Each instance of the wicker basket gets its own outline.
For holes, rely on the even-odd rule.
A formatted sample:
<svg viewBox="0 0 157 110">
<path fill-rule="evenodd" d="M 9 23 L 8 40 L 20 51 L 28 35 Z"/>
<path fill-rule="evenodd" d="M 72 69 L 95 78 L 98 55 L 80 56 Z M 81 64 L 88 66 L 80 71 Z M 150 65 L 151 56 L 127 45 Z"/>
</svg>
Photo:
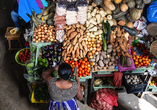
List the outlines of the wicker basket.
<svg viewBox="0 0 157 110">
<path fill-rule="evenodd" d="M 157 58 L 157 40 L 155 41 L 151 44 L 150 49 L 151 53 Z"/>
</svg>

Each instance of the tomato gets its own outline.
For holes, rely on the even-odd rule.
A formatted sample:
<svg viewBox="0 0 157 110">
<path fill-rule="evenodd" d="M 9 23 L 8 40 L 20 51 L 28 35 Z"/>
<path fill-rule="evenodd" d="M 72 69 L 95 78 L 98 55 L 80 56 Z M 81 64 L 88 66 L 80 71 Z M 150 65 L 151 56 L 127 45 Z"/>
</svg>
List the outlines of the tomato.
<svg viewBox="0 0 157 110">
<path fill-rule="evenodd" d="M 84 64 L 81 64 L 81 67 L 84 68 L 85 68 Z"/>
<path fill-rule="evenodd" d="M 90 73 L 88 73 L 87 76 L 90 76 Z"/>
<path fill-rule="evenodd" d="M 75 65 L 79 63 L 77 62 L 76 60 L 74 63 Z"/>
<path fill-rule="evenodd" d="M 70 63 L 73 65 L 74 65 L 74 62 Z"/>
<path fill-rule="evenodd" d="M 137 62 L 140 60 L 136 59 L 134 60 Z"/>
<path fill-rule="evenodd" d="M 87 62 L 83 61 L 81 62 L 84 64 Z"/>
<path fill-rule="evenodd" d="M 141 64 L 138 64 L 139 67 L 141 67 Z"/>
<path fill-rule="evenodd" d="M 79 65 L 78 64 L 75 65 L 78 69 Z"/>
<path fill-rule="evenodd" d="M 79 63 L 82 63 L 82 60 L 79 60 Z"/>
<path fill-rule="evenodd" d="M 87 75 L 83 74 L 83 78 L 84 77 Z"/>
<path fill-rule="evenodd" d="M 79 67 L 79 70 L 82 71 L 82 69 L 83 68 Z"/>
<path fill-rule="evenodd" d="M 144 65 L 145 66 L 147 66 L 146 62 Z"/>
<path fill-rule="evenodd" d="M 135 55 L 135 52 L 133 50 L 132 55 Z"/>
<path fill-rule="evenodd" d="M 91 66 L 94 66 L 94 62 L 91 62 Z"/>
<path fill-rule="evenodd" d="M 65 60 L 65 63 L 69 63 L 69 61 L 67 60 Z"/>
<path fill-rule="evenodd" d="M 88 69 L 86 68 L 84 70 L 86 73 Z"/>
<path fill-rule="evenodd" d="M 88 72 L 85 72 L 85 75 L 88 75 Z"/>
<path fill-rule="evenodd" d="M 86 70 L 88 67 L 86 64 L 85 66 Z"/>
<path fill-rule="evenodd" d="M 137 63 L 139 62 L 135 62 L 135 65 L 139 64 Z"/>
<path fill-rule="evenodd" d="M 136 59 L 140 58 L 139 57 L 139 55 L 136 55 Z"/>
<path fill-rule="evenodd" d="M 83 75 L 78 76 L 81 78 L 82 76 Z"/>
<path fill-rule="evenodd" d="M 143 60 L 145 60 L 144 56 L 142 59 Z"/>
<path fill-rule="evenodd" d="M 83 75 L 85 72 L 84 70 L 81 71 Z"/>
<path fill-rule="evenodd" d="M 82 74 L 80 70 L 79 71 L 80 76 Z"/>
<path fill-rule="evenodd" d="M 149 64 L 149 61 L 147 59 L 146 64 Z"/>
<path fill-rule="evenodd" d="M 141 63 L 140 63 L 142 67 L 143 65 L 142 61 Z"/>
<path fill-rule="evenodd" d="M 78 65 L 80 66 L 81 64 L 79 61 Z"/>
<path fill-rule="evenodd" d="M 148 58 L 146 56 L 145 60 L 148 61 Z"/>
<path fill-rule="evenodd" d="M 133 56 L 133 60 L 136 60 L 136 56 Z"/>
<path fill-rule="evenodd" d="M 151 62 L 151 59 L 148 59 L 149 62 Z"/>
<path fill-rule="evenodd" d="M 72 68 L 72 71 L 74 71 L 74 68 Z"/>
<path fill-rule="evenodd" d="M 88 61 L 88 59 L 86 58 L 84 58 L 84 61 Z"/>
<path fill-rule="evenodd" d="M 142 59 L 139 59 L 139 62 L 142 62 Z M 136 61 L 136 60 L 135 59 L 135 61 Z"/>
</svg>

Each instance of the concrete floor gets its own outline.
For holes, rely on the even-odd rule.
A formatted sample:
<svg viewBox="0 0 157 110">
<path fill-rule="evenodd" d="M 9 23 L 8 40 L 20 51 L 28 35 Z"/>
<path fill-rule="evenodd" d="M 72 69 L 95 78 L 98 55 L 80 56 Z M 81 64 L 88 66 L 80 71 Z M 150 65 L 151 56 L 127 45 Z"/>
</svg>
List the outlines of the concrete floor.
<svg viewBox="0 0 157 110">
<path fill-rule="evenodd" d="M 47 106 L 47 104 L 31 104 L 29 98 L 28 99 L 29 91 L 27 85 L 27 81 L 24 79 L 23 74 L 23 67 L 17 64 L 14 58 L 16 53 L 16 51 L 14 51 L 10 54 L 8 50 L 8 43 L 4 36 L 5 36 L 5 32 L 7 27 L 15 26 L 11 18 L 10 13 L 12 9 L 13 0 L 1 0 L 0 3 L 0 110 L 46 110 Z M 152 110 L 156 110 L 157 106 L 156 96 L 155 98 L 146 94 L 145 99 L 141 99 L 137 98 L 134 94 L 119 93 L 118 103 L 119 107 L 114 107 L 113 110 L 148 110 L 148 109 Z M 91 108 L 86 105 L 81 104 L 83 103 L 78 102 L 80 109 L 81 110 L 92 110 Z M 18 46 L 17 41 L 15 41 L 14 43 L 13 41 L 13 46 Z"/>
</svg>

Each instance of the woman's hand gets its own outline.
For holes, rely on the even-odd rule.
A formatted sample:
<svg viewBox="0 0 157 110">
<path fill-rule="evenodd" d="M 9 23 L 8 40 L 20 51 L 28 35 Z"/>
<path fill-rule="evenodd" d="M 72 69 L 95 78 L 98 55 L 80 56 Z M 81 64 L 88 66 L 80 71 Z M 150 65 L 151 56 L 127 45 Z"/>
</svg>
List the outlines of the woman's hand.
<svg viewBox="0 0 157 110">
<path fill-rule="evenodd" d="M 57 64 L 54 68 L 55 71 L 58 71 L 59 64 L 58 66 Z"/>
<path fill-rule="evenodd" d="M 73 74 L 76 78 L 75 79 L 77 83 L 79 80 L 79 78 L 77 74 Z"/>
</svg>

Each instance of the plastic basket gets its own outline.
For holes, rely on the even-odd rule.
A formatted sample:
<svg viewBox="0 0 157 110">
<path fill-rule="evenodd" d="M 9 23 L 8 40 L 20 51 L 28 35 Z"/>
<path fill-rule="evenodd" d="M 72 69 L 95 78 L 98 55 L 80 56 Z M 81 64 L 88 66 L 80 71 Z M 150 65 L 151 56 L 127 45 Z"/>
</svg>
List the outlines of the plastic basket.
<svg viewBox="0 0 157 110">
<path fill-rule="evenodd" d="M 125 86 L 127 93 L 135 93 L 144 92 L 146 88 L 147 84 L 147 81 L 144 81 L 144 80 L 141 76 L 142 81 L 143 80 L 144 84 L 140 84 L 132 85 L 128 84 L 125 78 L 125 75 L 123 75 L 124 86 Z"/>
<path fill-rule="evenodd" d="M 18 59 L 19 52 L 20 52 L 25 49 L 30 49 L 28 48 L 24 48 L 20 50 L 16 53 L 15 57 L 15 61 L 19 64 L 23 66 L 25 66 L 25 63 L 23 63 L 19 62 L 19 57 Z"/>
</svg>

